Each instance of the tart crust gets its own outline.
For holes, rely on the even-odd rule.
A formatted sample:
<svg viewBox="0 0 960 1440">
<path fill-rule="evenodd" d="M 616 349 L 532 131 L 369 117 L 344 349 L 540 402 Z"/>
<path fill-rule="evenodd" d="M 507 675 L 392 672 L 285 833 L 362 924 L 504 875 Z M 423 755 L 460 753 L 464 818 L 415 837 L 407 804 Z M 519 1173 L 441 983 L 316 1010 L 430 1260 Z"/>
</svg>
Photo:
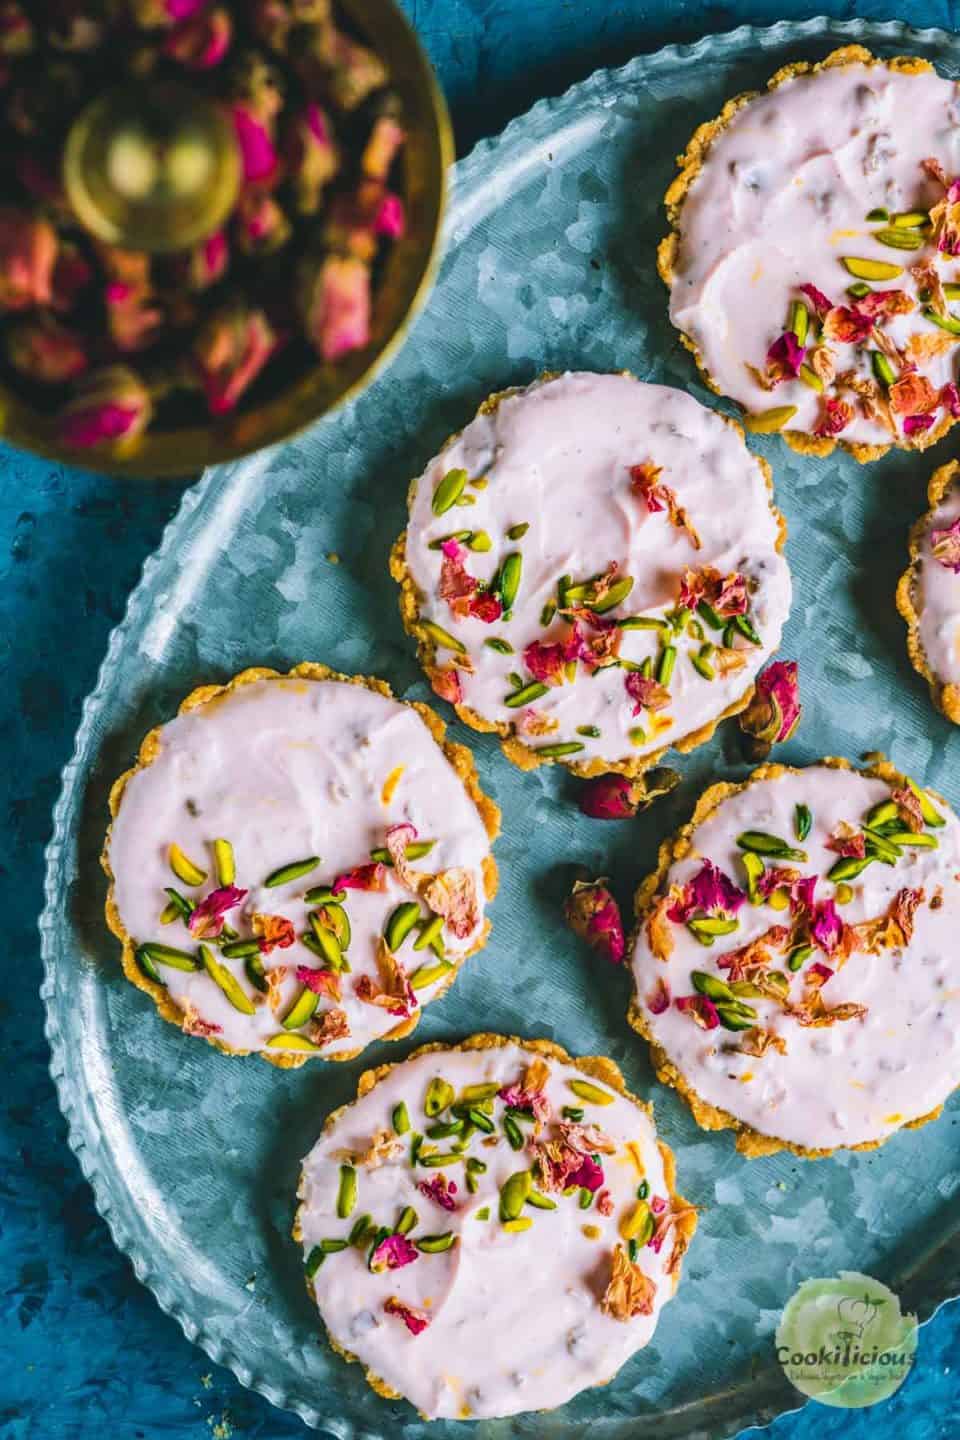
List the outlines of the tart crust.
<svg viewBox="0 0 960 1440">
<path fill-rule="evenodd" d="M 671 749 L 685 755 L 709 741 L 720 724 L 747 708 L 755 693 L 755 683 L 751 681 L 741 696 L 705 726 L 649 754 L 611 763 L 598 756 L 586 761 L 544 756 L 519 738 L 515 723 L 490 721 L 462 702 L 452 706 L 458 717 L 473 730 L 499 736 L 503 755 L 520 770 L 532 771 L 543 765 L 560 764 L 582 778 L 590 778 L 607 773 L 619 773 L 634 779 L 656 766 Z M 407 532 L 406 527 L 392 546 L 389 564 L 391 575 L 400 587 L 399 606 L 404 629 L 416 641 L 418 661 L 426 672 L 437 658 L 437 645 L 420 627 L 420 604 L 424 597 L 410 571 L 406 555 Z M 779 528 L 774 550 L 782 555 L 787 541 L 787 520 L 775 503 L 772 469 L 764 457 L 748 452 L 761 468 L 768 492 L 770 509 Z M 480 404 L 476 415 L 494 414 L 502 401 L 526 388 L 514 386 L 493 393 Z M 733 417 L 720 414 L 719 418 L 734 429 L 746 444 L 743 426 Z M 542 372 L 534 383 L 543 383 L 558 378 L 562 372 Z M 408 508 L 413 504 L 418 481 L 414 477 L 408 489 Z M 441 450 L 446 449 L 460 437 L 462 430 L 449 435 Z M 632 372 L 624 370 L 616 373 L 634 379 Z"/>
<path fill-rule="evenodd" d="M 634 1095 L 627 1087 L 620 1069 L 614 1061 L 604 1056 L 571 1056 L 555 1042 L 544 1039 L 530 1039 L 490 1032 L 479 1032 L 454 1045 L 432 1042 L 415 1049 L 403 1061 L 388 1063 L 362 1072 L 358 1081 L 356 1100 L 362 1099 L 396 1067 L 428 1053 L 477 1051 L 503 1048 L 514 1045 L 559 1063 L 573 1066 L 587 1076 L 608 1085 L 654 1121 L 653 1106 Z M 666 1183 L 671 1200 L 678 1205 L 693 1208 L 676 1189 L 676 1161 L 672 1149 L 658 1137 L 657 1147 L 661 1155 Z M 375 1392 L 387 1399 L 403 1399 L 403 1395 L 388 1385 L 370 1369 L 365 1369 L 365 1378 Z M 677 1223 L 685 1251 L 697 1227 L 698 1218 L 695 1213 Z M 301 1214 L 303 1203 L 303 1175 L 298 1188 L 298 1205 L 291 1234 L 296 1243 L 302 1243 Z M 349 1363 L 361 1363 L 358 1357 L 337 1342 L 327 1331 L 327 1339 L 331 1349 Z M 331 1112 L 324 1123 L 323 1133 L 329 1132 L 352 1105 L 353 1100 Z M 671 1295 L 675 1293 L 681 1279 L 682 1263 L 677 1263 Z M 317 1303 L 313 1280 L 305 1279 L 307 1291 L 313 1303 Z M 433 1419 L 419 1412 L 425 1421 Z M 591 1388 L 600 1388 L 608 1379 Z"/>
<path fill-rule="evenodd" d="M 704 1100 L 656 1041 L 634 990 L 628 1009 L 627 1022 L 649 1043 L 652 1063 L 659 1081 L 678 1091 L 688 1105 L 698 1125 L 705 1130 L 733 1129 L 736 1133 L 736 1149 L 747 1158 L 758 1158 L 785 1150 L 803 1158 L 815 1159 L 833 1155 L 839 1150 L 867 1151 L 877 1149 L 901 1129 L 916 1129 L 939 1117 L 944 1105 L 902 1124 L 881 1140 L 824 1148 L 809 1148 L 760 1132 L 733 1114 Z M 749 788 L 752 784 L 790 774 L 803 773 L 801 768 L 775 763 L 760 765 L 743 783 L 717 782 L 701 794 L 690 820 L 660 845 L 657 868 L 641 882 L 634 896 L 635 925 L 630 937 L 628 951 L 632 954 L 642 928 L 664 886 L 671 866 L 692 851 L 694 833 L 728 798 Z M 907 779 L 883 757 L 864 767 L 856 767 L 844 758 L 829 756 L 813 763 L 833 769 L 851 771 L 895 785 L 904 785 Z M 946 805 L 945 800 L 931 792 Z"/>
<path fill-rule="evenodd" d="M 657 245 L 657 270 L 665 285 L 671 291 L 682 237 L 681 225 L 683 206 L 690 188 L 705 163 L 712 145 L 743 108 L 764 94 L 761 89 L 741 93 L 728 100 L 717 117 L 700 125 L 694 132 L 684 152 L 677 158 L 678 174 L 667 189 L 664 200 L 670 231 Z M 886 444 L 869 444 L 845 441 L 842 437 L 817 437 L 804 432 L 785 429 L 777 432 L 796 453 L 824 458 L 830 456 L 838 446 L 849 453 L 860 463 L 868 463 L 881 457 L 893 448 L 911 451 L 924 450 L 937 443 L 956 422 L 946 413 L 934 426 L 916 437 L 909 446 L 893 441 Z M 766 84 L 769 91 L 800 75 L 814 74 L 825 69 L 859 64 L 885 66 L 891 70 L 913 75 L 936 69 L 929 61 L 914 56 L 899 56 L 884 60 L 861 45 L 848 45 L 835 50 L 818 63 L 794 62 L 778 69 Z M 700 351 L 694 340 L 684 332 L 678 331 L 681 342 L 692 354 L 707 385 L 716 395 L 724 394 L 707 369 Z"/>
<path fill-rule="evenodd" d="M 115 781 L 109 795 L 110 822 L 99 861 L 109 880 L 104 914 L 108 928 L 122 943 L 122 968 L 127 979 L 151 997 L 163 1019 L 181 1028 L 186 1015 L 170 996 L 168 990 L 145 975 L 136 961 L 136 945 L 123 926 L 116 903 L 114 878 L 109 859 L 110 838 L 127 784 L 136 773 L 150 765 L 160 752 L 162 725 L 150 730 L 141 743 L 135 764 Z M 390 699 L 395 698 L 389 684 L 375 677 L 342 674 L 321 663 L 304 661 L 285 673 L 266 667 L 249 667 L 223 684 L 202 685 L 190 692 L 177 709 L 179 715 L 223 698 L 241 686 L 275 678 L 304 679 L 317 682 L 336 681 L 358 685 Z M 480 788 L 474 757 L 467 747 L 446 739 L 446 725 L 430 707 L 419 702 L 407 702 L 417 711 L 474 803 L 491 843 L 500 832 L 500 809 Z M 365 1047 L 324 1056 L 292 1051 L 250 1051 L 233 1047 L 214 1036 L 207 1036 L 207 1041 L 224 1054 L 242 1056 L 256 1053 L 276 1068 L 298 1068 L 311 1059 L 345 1061 L 355 1059 Z M 455 962 L 454 967 L 435 990 L 433 1000 L 444 994 L 456 978 L 463 962 L 484 947 L 491 927 L 487 918 L 476 944 Z M 492 855 L 485 856 L 482 865 L 486 899 L 491 902 L 498 890 L 498 870 Z M 392 1041 L 403 1039 L 417 1027 L 423 1009 L 419 1007 L 416 1012 L 379 1038 Z"/>
<path fill-rule="evenodd" d="M 919 578 L 921 545 L 937 509 L 960 476 L 960 461 L 954 460 L 934 470 L 928 485 L 929 510 L 913 524 L 909 539 L 909 565 L 901 577 L 896 590 L 897 609 L 908 627 L 907 647 L 910 660 L 915 670 L 928 681 L 933 704 L 953 723 L 960 725 L 960 685 L 953 683 L 944 684 L 932 670 L 920 639 L 920 612 L 918 607 L 917 588 Z"/>
</svg>

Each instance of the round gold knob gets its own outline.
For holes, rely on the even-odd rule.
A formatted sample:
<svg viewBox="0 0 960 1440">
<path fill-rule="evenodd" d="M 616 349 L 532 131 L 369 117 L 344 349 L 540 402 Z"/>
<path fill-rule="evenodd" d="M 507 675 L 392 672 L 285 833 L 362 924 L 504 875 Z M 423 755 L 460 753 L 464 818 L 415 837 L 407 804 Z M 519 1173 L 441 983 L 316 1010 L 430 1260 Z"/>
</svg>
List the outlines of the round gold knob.
<svg viewBox="0 0 960 1440">
<path fill-rule="evenodd" d="M 123 249 L 165 253 L 189 248 L 219 228 L 236 202 L 241 176 L 240 158 L 232 127 L 220 108 L 186 87 L 145 83 L 142 87 L 122 87 L 99 97 L 80 114 L 70 130 L 64 154 L 64 181 L 67 195 L 79 222 L 97 238 Z"/>
</svg>

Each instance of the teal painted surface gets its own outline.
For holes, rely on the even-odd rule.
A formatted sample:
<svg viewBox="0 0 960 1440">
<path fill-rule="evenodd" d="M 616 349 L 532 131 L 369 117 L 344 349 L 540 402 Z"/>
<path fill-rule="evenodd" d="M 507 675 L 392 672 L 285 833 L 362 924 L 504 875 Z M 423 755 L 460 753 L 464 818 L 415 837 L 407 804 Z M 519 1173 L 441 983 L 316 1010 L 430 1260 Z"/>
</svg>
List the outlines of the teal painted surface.
<svg viewBox="0 0 960 1440">
<path fill-rule="evenodd" d="M 10 456 L 4 470 L 0 515 L 4 545 L 0 654 L 7 702 L 0 713 L 6 841 L 0 866 L 7 898 L 8 981 L 0 1023 L 9 1070 L 0 1137 L 0 1306 L 6 1354 L 0 1372 L 0 1437 L 10 1437 L 207 1435 L 226 1410 L 238 1434 L 284 1437 L 304 1433 L 301 1423 L 240 1388 L 225 1371 L 212 1368 L 159 1310 L 113 1247 L 64 1140 L 49 1081 L 35 990 L 37 945 L 33 922 L 40 903 L 39 850 L 46 839 L 59 768 L 67 758 L 82 696 L 91 687 L 104 646 L 144 557 L 154 546 L 179 497 L 179 487 L 123 485 Z M 762 22 L 775 18 L 770 7 L 515 4 L 473 3 L 411 6 L 451 96 L 463 142 L 494 129 L 541 93 L 553 93 L 600 63 L 613 63 L 667 40 L 686 39 L 748 19 Z M 776 1436 L 856 1435 L 954 1436 L 960 1428 L 956 1382 L 949 1369 L 959 1330 L 955 1308 L 924 1329 L 920 1369 L 894 1401 L 857 1419 L 818 1409 L 775 1423 Z M 892 462 L 890 506 L 873 510 L 871 535 L 890 562 L 914 501 L 903 480 L 905 461 Z M 869 642 L 887 652 L 892 672 L 904 679 L 898 628 L 889 621 Z M 910 14 L 912 23 L 950 24 L 952 7 L 923 5 Z M 444 422 L 465 418 L 459 398 L 445 408 Z M 204 657 L 212 669 L 230 669 L 231 656 Z M 837 547 L 845 543 L 845 516 L 830 537 Z M 385 1433 L 399 1433 L 397 1409 L 390 1409 Z M 929 713 L 918 703 L 912 712 L 923 726 Z M 401 680 L 414 679 L 408 651 Z M 676 149 L 686 132 L 669 139 Z"/>
</svg>

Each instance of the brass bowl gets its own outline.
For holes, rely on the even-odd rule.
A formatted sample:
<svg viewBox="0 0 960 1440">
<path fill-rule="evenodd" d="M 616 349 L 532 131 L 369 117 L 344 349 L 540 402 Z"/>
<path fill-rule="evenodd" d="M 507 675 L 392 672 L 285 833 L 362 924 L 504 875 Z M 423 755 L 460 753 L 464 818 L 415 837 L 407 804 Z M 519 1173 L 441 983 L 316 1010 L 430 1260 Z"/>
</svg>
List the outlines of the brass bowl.
<svg viewBox="0 0 960 1440">
<path fill-rule="evenodd" d="M 446 173 L 454 157 L 452 130 L 444 97 L 412 28 L 393 0 L 338 0 L 338 5 L 360 39 L 382 56 L 390 71 L 390 85 L 401 97 L 407 139 L 400 157 L 406 223 L 405 234 L 390 246 L 374 290 L 370 343 L 333 364 L 317 361 L 300 377 L 266 402 L 211 421 L 207 425 L 145 433 L 134 452 L 126 455 L 68 449 L 60 441 L 52 417 L 41 413 L 0 381 L 0 436 L 13 445 L 70 465 L 119 476 L 182 477 L 282 440 L 309 425 L 361 390 L 398 349 L 431 288 L 438 261 L 439 238 L 446 196 Z"/>
</svg>

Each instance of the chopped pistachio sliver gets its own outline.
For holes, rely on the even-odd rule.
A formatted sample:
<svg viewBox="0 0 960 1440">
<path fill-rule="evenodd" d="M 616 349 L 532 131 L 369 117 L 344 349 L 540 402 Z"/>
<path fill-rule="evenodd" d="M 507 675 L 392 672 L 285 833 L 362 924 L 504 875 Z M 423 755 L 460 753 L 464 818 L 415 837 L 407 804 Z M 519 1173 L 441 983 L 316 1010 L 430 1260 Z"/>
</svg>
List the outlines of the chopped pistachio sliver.
<svg viewBox="0 0 960 1440">
<path fill-rule="evenodd" d="M 824 389 L 823 381 L 813 368 L 805 363 L 800 366 L 798 373 L 798 378 L 811 389 L 818 393 L 822 393 Z"/>
<path fill-rule="evenodd" d="M 508 1115 L 503 1118 L 503 1129 L 509 1144 L 513 1150 L 518 1151 L 522 1149 L 524 1144 L 523 1136 L 515 1120 Z"/>
<path fill-rule="evenodd" d="M 811 809 L 803 803 L 795 806 L 794 817 L 794 828 L 797 839 L 802 842 L 808 838 L 812 825 L 813 819 Z"/>
<path fill-rule="evenodd" d="M 322 1047 L 301 1034 L 280 1032 L 267 1039 L 266 1046 L 270 1048 L 285 1049 L 302 1052 L 313 1053 L 321 1053 Z"/>
<path fill-rule="evenodd" d="M 850 903 L 854 897 L 854 889 L 849 885 L 843 881 L 836 885 L 834 897 L 837 904 L 842 905 Z"/>
<path fill-rule="evenodd" d="M 516 1233 L 525 1231 L 531 1228 L 533 1222 L 530 1217 L 521 1217 L 506 1221 L 502 1225 L 503 1230 L 512 1233 Z"/>
<path fill-rule="evenodd" d="M 468 548 L 472 551 L 479 553 L 484 553 L 489 552 L 492 548 L 492 541 L 487 531 L 479 530 L 472 534 L 466 542 Z"/>
<path fill-rule="evenodd" d="M 170 867 L 176 877 L 185 884 L 194 887 L 202 885 L 207 877 L 207 872 L 196 865 L 175 843 L 170 845 L 168 855 Z"/>
<path fill-rule="evenodd" d="M 562 758 L 582 752 L 586 747 L 581 741 L 569 741 L 567 742 L 554 742 L 535 747 L 535 753 L 544 758 Z"/>
<path fill-rule="evenodd" d="M 302 1028 L 312 1017 L 316 1010 L 320 997 L 308 987 L 304 985 L 280 1022 L 285 1029 L 293 1031 Z"/>
<path fill-rule="evenodd" d="M 405 1102 L 400 1101 L 393 1109 L 391 1117 L 393 1129 L 398 1136 L 407 1133 L 410 1129 L 410 1124 L 409 1113 Z"/>
<path fill-rule="evenodd" d="M 792 331 L 801 347 L 806 343 L 809 327 L 809 312 L 806 305 L 801 300 L 795 300 L 790 303 L 787 328 Z"/>
<path fill-rule="evenodd" d="M 172 887 L 164 887 L 165 894 L 169 897 L 170 904 L 174 909 L 178 918 L 188 922 L 194 908 L 188 900 Z"/>
<path fill-rule="evenodd" d="M 233 1007 L 242 1013 L 249 1015 L 255 1014 L 256 1007 L 244 991 L 237 980 L 227 968 L 216 960 L 208 946 L 201 944 L 198 950 L 205 970 Z"/>
<path fill-rule="evenodd" d="M 871 286 L 862 281 L 859 281 L 847 287 L 846 293 L 855 299 L 861 299 L 871 293 Z"/>
<path fill-rule="evenodd" d="M 877 281 L 894 279 L 903 273 L 902 267 L 889 262 L 870 259 L 863 257 L 845 256 L 840 258 L 846 270 L 858 279 Z"/>
<path fill-rule="evenodd" d="M 875 207 L 868 212 L 865 217 L 867 222 L 876 223 L 887 223 L 890 219 L 890 214 L 887 208 L 883 207 Z"/>
<path fill-rule="evenodd" d="M 875 378 L 883 384 L 889 386 L 896 382 L 896 373 L 889 359 L 880 351 L 876 350 L 871 352 L 871 363 Z"/>
<path fill-rule="evenodd" d="M 925 242 L 925 236 L 918 230 L 894 225 L 874 233 L 874 239 L 887 247 L 913 251 L 920 249 Z"/>
<path fill-rule="evenodd" d="M 439 648 L 444 648 L 460 654 L 466 653 L 466 647 L 462 642 L 433 621 L 427 620 L 419 620 L 419 627 L 426 637 L 433 641 L 434 645 Z"/>
<path fill-rule="evenodd" d="M 805 862 L 808 858 L 806 852 L 792 847 L 780 837 L 759 831 L 745 831 L 738 836 L 736 843 L 742 849 L 761 856 Z"/>
<path fill-rule="evenodd" d="M 479 1221 L 488 1221 L 490 1218 L 490 1210 L 489 1206 L 485 1206 L 477 1211 L 474 1218 Z"/>
<path fill-rule="evenodd" d="M 713 976 L 706 972 L 693 970 L 690 977 L 695 989 L 700 993 L 715 1001 L 733 1001 L 735 997 L 729 986 L 718 977 Z"/>
<path fill-rule="evenodd" d="M 435 1077 L 429 1082 L 424 1099 L 424 1112 L 430 1118 L 434 1118 L 451 1105 L 455 1099 L 455 1092 L 450 1084 L 441 1077 Z"/>
<path fill-rule="evenodd" d="M 510 526 L 506 532 L 508 538 L 513 541 L 517 541 L 523 538 L 530 528 L 529 522 L 523 522 Z"/>
<path fill-rule="evenodd" d="M 647 742 L 647 732 L 640 726 L 633 726 L 628 732 L 628 739 L 632 746 L 641 746 Z"/>
<path fill-rule="evenodd" d="M 960 321 L 951 316 L 944 316 L 939 314 L 931 307 L 926 307 L 923 312 L 924 316 L 941 329 L 951 334 L 960 335 Z"/>
<path fill-rule="evenodd" d="M 495 587 L 499 593 L 502 605 L 504 611 L 509 611 L 516 600 L 521 581 L 523 560 L 520 552 L 513 552 L 506 556 L 501 566 Z"/>
<path fill-rule="evenodd" d="M 856 878 L 874 862 L 874 856 L 867 856 L 863 858 L 843 857 L 834 863 L 827 875 L 828 880 L 835 883 L 847 881 Z"/>
<path fill-rule="evenodd" d="M 418 1250 L 427 1254 L 442 1253 L 450 1249 L 456 1243 L 456 1237 L 451 1230 L 442 1234 L 423 1236 L 415 1242 Z"/>
<path fill-rule="evenodd" d="M 668 686 L 672 677 L 678 653 L 676 647 L 668 645 L 661 650 L 657 668 L 656 678 L 661 685 Z"/>
<path fill-rule="evenodd" d="M 313 937 L 316 942 L 316 947 L 330 969 L 338 973 L 345 968 L 341 945 L 335 933 L 323 924 L 316 912 L 312 912 L 309 917 Z"/>
<path fill-rule="evenodd" d="M 392 953 L 398 951 L 421 917 L 419 901 L 402 902 L 390 915 L 384 933 L 385 942 Z"/>
<path fill-rule="evenodd" d="M 500 1190 L 499 1209 L 499 1218 L 504 1222 L 515 1220 L 521 1215 L 524 1205 L 532 1189 L 532 1172 L 528 1169 L 515 1172 L 506 1180 Z"/>
<path fill-rule="evenodd" d="M 567 1081 L 568 1088 L 579 1098 L 588 1103 L 606 1106 L 614 1102 L 615 1096 L 609 1092 L 585 1080 L 573 1079 Z"/>
<path fill-rule="evenodd" d="M 437 843 L 435 838 L 412 842 L 405 847 L 404 858 L 411 862 L 423 858 L 430 853 Z M 369 852 L 371 860 L 381 863 L 389 867 L 393 866 L 394 862 L 387 849 L 383 847 L 376 847 Z"/>
<path fill-rule="evenodd" d="M 922 818 L 927 826 L 933 828 L 942 827 L 945 823 L 944 818 L 934 805 L 928 793 L 924 790 L 912 779 L 906 776 L 907 785 L 919 801 Z"/>
<path fill-rule="evenodd" d="M 807 959 L 814 953 L 814 946 L 807 944 L 802 944 L 794 947 L 789 954 L 786 961 L 787 967 L 790 971 L 795 972 L 799 970 Z"/>
<path fill-rule="evenodd" d="M 752 433 L 763 434 L 776 432 L 784 428 L 797 412 L 797 406 L 785 405 L 746 415 L 743 421 L 745 429 Z"/>
<path fill-rule="evenodd" d="M 757 888 L 759 880 L 764 873 L 765 867 L 760 856 L 747 850 L 739 857 L 745 872 L 747 881 L 749 903 L 756 905 L 760 904 L 762 899 Z"/>
<path fill-rule="evenodd" d="M 496 652 L 505 655 L 509 655 L 514 653 L 514 647 L 506 640 L 501 637 L 490 637 L 485 640 L 485 645 Z"/>
<path fill-rule="evenodd" d="M 517 708 L 522 707 L 540 698 L 547 693 L 548 688 L 544 683 L 534 681 L 515 690 L 502 701 L 507 708 Z"/>
<path fill-rule="evenodd" d="M 436 486 L 431 502 L 433 513 L 439 517 L 451 508 L 461 499 L 469 477 L 467 471 L 461 468 L 455 468 L 446 472 Z"/>
<path fill-rule="evenodd" d="M 218 838 L 213 841 L 213 853 L 218 885 L 224 887 L 231 885 L 235 882 L 236 874 L 235 860 L 233 848 L 230 842 L 223 838 Z"/>
<path fill-rule="evenodd" d="M 311 856 L 297 861 L 291 862 L 275 870 L 268 875 L 263 883 L 266 888 L 275 888 L 300 878 L 316 868 L 320 861 L 320 856 Z"/>
<path fill-rule="evenodd" d="M 419 967 L 410 977 L 411 986 L 415 990 L 425 989 L 434 984 L 452 971 L 455 967 L 450 962 L 439 960 L 433 964 Z"/>
<path fill-rule="evenodd" d="M 341 1219 L 346 1219 L 351 1215 L 356 1206 L 358 1191 L 358 1179 L 356 1170 L 353 1166 L 345 1164 L 340 1166 L 340 1173 L 336 1207 L 337 1216 Z"/>
<path fill-rule="evenodd" d="M 395 1233 L 403 1234 L 407 1234 L 417 1225 L 419 1218 L 416 1210 L 411 1206 L 406 1206 L 401 1212 L 395 1227 Z"/>
<path fill-rule="evenodd" d="M 445 922 L 443 916 L 435 915 L 428 919 L 421 929 L 419 935 L 414 943 L 414 950 L 423 950 L 432 946 L 442 934 Z"/>
<path fill-rule="evenodd" d="M 621 1237 L 626 1241 L 635 1240 L 639 1246 L 645 1245 L 652 1236 L 655 1228 L 655 1221 L 649 1203 L 645 1198 L 640 1198 L 632 1209 L 621 1220 L 618 1227 Z"/>
<path fill-rule="evenodd" d="M 181 917 L 181 912 L 177 904 L 171 901 L 164 907 L 159 916 L 160 924 L 165 926 L 170 924 Z"/>
<path fill-rule="evenodd" d="M 557 1209 L 557 1202 L 535 1190 L 532 1190 L 526 1198 L 526 1204 L 534 1208 L 548 1211 Z"/>
<path fill-rule="evenodd" d="M 590 724 L 576 727 L 576 733 L 587 738 L 599 738 L 601 734 L 601 730 L 598 726 Z"/>
</svg>

